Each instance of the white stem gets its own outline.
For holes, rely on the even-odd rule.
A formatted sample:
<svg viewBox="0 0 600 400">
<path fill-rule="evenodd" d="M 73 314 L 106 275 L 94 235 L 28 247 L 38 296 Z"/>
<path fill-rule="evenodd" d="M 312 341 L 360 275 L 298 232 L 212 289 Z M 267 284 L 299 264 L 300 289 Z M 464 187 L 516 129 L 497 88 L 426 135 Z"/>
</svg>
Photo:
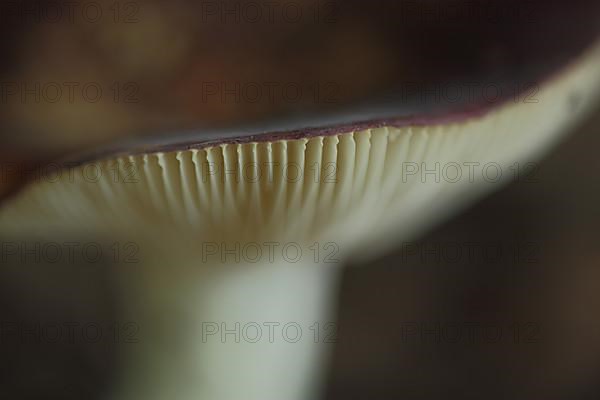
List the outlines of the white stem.
<svg viewBox="0 0 600 400">
<path fill-rule="evenodd" d="M 123 343 L 124 372 L 111 400 L 162 400 L 167 399 L 188 400 L 302 400 L 319 398 L 325 364 L 335 336 L 334 312 L 340 273 L 340 267 L 331 265 L 277 263 L 265 262 L 258 264 L 220 264 L 193 269 L 172 268 L 166 264 L 148 268 L 146 264 L 128 272 L 123 280 L 128 311 L 128 321 L 139 325 L 139 343 Z"/>
</svg>

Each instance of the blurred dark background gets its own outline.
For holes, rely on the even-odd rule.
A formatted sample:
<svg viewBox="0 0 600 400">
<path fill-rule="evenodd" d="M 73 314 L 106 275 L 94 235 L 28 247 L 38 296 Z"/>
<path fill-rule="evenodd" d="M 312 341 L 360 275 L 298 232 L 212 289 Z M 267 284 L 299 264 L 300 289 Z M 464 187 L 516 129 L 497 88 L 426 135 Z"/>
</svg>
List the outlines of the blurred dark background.
<svg viewBox="0 0 600 400">
<path fill-rule="evenodd" d="M 479 82 L 496 82 L 523 76 L 538 83 L 587 48 L 600 33 L 600 3 L 594 0 L 408 0 L 398 1 L 376 0 L 367 4 L 357 0 L 260 0 L 88 1 L 15 0 L 0 3 L 0 82 L 2 130 L 0 157 L 27 161 L 52 158 L 126 137 L 173 133 L 185 129 L 233 127 L 275 118 L 328 112 L 417 86 L 429 84 L 445 85 L 458 79 Z M 401 96 L 396 105 L 400 115 L 405 98 Z M 438 101 L 437 107 L 451 107 L 450 101 Z"/>
<path fill-rule="evenodd" d="M 1 98 L 0 162 L 32 163 L 129 136 L 194 127 L 221 127 L 314 109 L 323 110 L 343 106 L 390 89 L 391 84 L 448 79 L 473 72 L 505 75 L 531 64 L 552 65 L 561 54 L 577 54 L 598 30 L 598 1 L 490 2 L 505 6 L 490 19 L 477 13 L 455 18 L 445 14 L 427 14 L 410 9 L 399 23 L 387 2 L 377 2 L 367 13 L 354 2 L 346 2 L 330 22 L 260 24 L 244 22 L 226 25 L 212 14 L 198 14 L 199 2 L 100 2 L 106 17 L 97 23 L 80 17 L 72 23 L 50 23 L 36 18 L 46 2 L 3 2 L 1 10 L 2 84 L 25 83 L 29 88 L 54 82 L 93 83 L 103 88 L 106 97 L 96 104 L 76 96 L 76 101 L 52 102 L 20 99 L 20 94 Z M 345 271 L 334 355 L 328 379 L 327 399 L 594 399 L 600 398 L 600 157 L 600 113 L 599 109 L 524 179 L 510 184 L 420 238 L 401 244 L 396 251 L 368 265 L 355 265 Z M 24 343 L 4 332 L 0 340 L 0 399 L 98 399 L 114 377 L 116 343 L 107 336 L 95 344 L 75 339 L 71 343 L 29 340 Z M 111 327 L 115 318 L 110 261 L 80 267 L 38 265 L 26 270 L 3 265 L 0 275 L 0 321 L 95 322 Z M 216 95 L 203 100 L 200 93 L 206 83 L 246 84 L 269 81 L 312 87 L 299 101 L 224 102 Z M 312 10 L 322 6 L 321 18 L 328 18 L 337 2 L 306 1 L 295 2 Z M 336 90 L 314 102 L 314 86 L 333 84 Z M 32 6 L 27 17 L 9 10 L 8 4 Z M 4 178 L 0 180 L 0 195 L 16 183 Z M 435 10 L 443 2 L 423 1 Z M 117 333 L 126 334 L 127 327 L 117 326 Z"/>
</svg>

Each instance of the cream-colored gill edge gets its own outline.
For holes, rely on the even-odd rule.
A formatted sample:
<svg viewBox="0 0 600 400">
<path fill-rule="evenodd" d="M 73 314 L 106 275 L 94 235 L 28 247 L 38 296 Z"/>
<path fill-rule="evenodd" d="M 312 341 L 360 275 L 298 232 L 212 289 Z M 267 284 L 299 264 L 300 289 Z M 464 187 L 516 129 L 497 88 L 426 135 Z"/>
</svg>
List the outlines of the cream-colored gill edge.
<svg viewBox="0 0 600 400">
<path fill-rule="evenodd" d="M 163 244 L 184 240 L 194 242 L 207 241 L 334 241 L 344 255 L 354 251 L 364 255 L 402 240 L 451 211 L 468 199 L 500 182 L 528 171 L 528 162 L 536 160 L 564 129 L 587 109 L 598 89 L 600 76 L 600 50 L 596 48 L 562 74 L 530 95 L 508 103 L 487 115 L 462 122 L 430 126 L 386 127 L 312 138 L 268 142 L 218 145 L 204 149 L 126 156 L 99 161 L 39 179 L 24 189 L 0 210 L 0 230 L 13 234 L 75 232 L 135 235 L 138 240 L 156 238 Z"/>
</svg>

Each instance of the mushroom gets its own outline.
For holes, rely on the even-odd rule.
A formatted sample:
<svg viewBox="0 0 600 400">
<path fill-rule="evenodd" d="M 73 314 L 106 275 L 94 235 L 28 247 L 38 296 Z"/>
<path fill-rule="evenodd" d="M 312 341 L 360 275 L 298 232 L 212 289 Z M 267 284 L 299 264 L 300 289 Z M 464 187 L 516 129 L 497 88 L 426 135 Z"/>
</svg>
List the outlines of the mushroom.
<svg viewBox="0 0 600 400">
<path fill-rule="evenodd" d="M 537 159 L 591 105 L 599 87 L 600 49 L 597 45 L 543 84 L 533 103 L 503 99 L 477 109 L 392 118 L 377 116 L 365 122 L 347 123 L 347 116 L 321 123 L 323 127 L 222 133 L 211 135 L 186 134 L 179 138 L 132 143 L 98 152 L 64 164 L 69 170 L 52 180 L 37 179 L 6 199 L 0 211 L 0 227 L 4 233 L 23 234 L 34 232 L 55 238 L 87 231 L 119 242 L 137 242 L 139 264 L 129 264 L 120 259 L 119 286 L 124 319 L 139 326 L 139 343 L 123 346 L 121 379 L 116 385 L 112 399 L 307 399 L 319 396 L 323 370 L 335 331 L 336 296 L 344 260 L 373 258 L 398 241 L 414 235 L 512 177 L 514 162 Z M 571 101 L 575 93 L 580 101 L 575 109 Z"/>
<path fill-rule="evenodd" d="M 252 129 L 170 135 L 111 147 L 61 163 L 65 170 L 51 178 L 34 179 L 4 199 L 0 211 L 0 231 L 20 238 L 32 234 L 56 240 L 90 233 L 117 243 L 131 242 L 139 263 L 129 263 L 128 255 L 118 254 L 118 283 L 123 322 L 133 322 L 138 328 L 138 342 L 121 346 L 122 370 L 111 399 L 299 400 L 316 398 L 319 394 L 328 351 L 335 336 L 336 293 L 345 260 L 368 260 L 400 241 L 413 236 L 515 176 L 514 164 L 537 159 L 590 107 L 599 90 L 600 46 L 591 47 L 572 61 L 573 49 L 584 49 L 598 26 L 594 18 L 577 19 L 578 30 L 550 19 L 543 29 L 532 29 L 528 21 L 517 29 L 491 29 L 479 14 L 457 21 L 447 14 L 423 35 L 421 15 L 415 17 L 416 24 L 397 23 L 407 10 L 385 10 L 385 2 L 365 10 L 386 15 L 383 26 L 409 46 L 398 54 L 425 55 L 413 68 L 460 70 L 481 58 L 491 71 L 506 56 L 513 67 L 533 52 L 538 63 L 553 65 L 542 73 L 519 68 L 518 86 L 492 84 L 504 93 L 476 99 L 477 105 L 459 103 L 433 110 L 413 93 L 412 103 L 406 99 L 317 118 L 303 119 Z M 582 0 L 556 9 L 554 16 L 592 14 L 592 4 Z M 515 52 L 502 52 L 504 44 L 515 45 Z M 556 7 L 537 7 L 543 16 Z M 543 79 L 541 87 L 522 86 Z M 338 60 L 330 60 L 330 68 L 336 70 Z"/>
</svg>

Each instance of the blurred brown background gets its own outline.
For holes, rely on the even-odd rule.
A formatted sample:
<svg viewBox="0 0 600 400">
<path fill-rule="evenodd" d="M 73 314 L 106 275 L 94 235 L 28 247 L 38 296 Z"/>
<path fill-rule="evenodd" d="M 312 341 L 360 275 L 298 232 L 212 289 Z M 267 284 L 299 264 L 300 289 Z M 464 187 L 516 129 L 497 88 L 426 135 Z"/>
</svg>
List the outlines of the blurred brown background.
<svg viewBox="0 0 600 400">
<path fill-rule="evenodd" d="M 226 26 L 212 16 L 200 24 L 197 1 L 121 2 L 116 22 L 112 1 L 99 1 L 109 17 L 96 24 L 79 18 L 73 23 L 45 23 L 12 15 L 0 7 L 2 55 L 0 82 L 26 84 L 57 82 L 95 83 L 104 89 L 107 101 L 93 103 L 78 97 L 75 102 L 20 101 L 19 94 L 1 100 L 0 162 L 33 162 L 132 135 L 142 135 L 192 127 L 221 127 L 314 109 L 322 110 L 342 106 L 389 88 L 391 81 L 418 82 L 434 77 L 441 80 L 472 71 L 505 74 L 537 54 L 545 64 L 568 40 L 564 33 L 599 29 L 598 19 L 576 19 L 581 11 L 592 16 L 600 3 L 593 1 L 562 2 L 558 0 L 526 3 L 545 7 L 521 8 L 534 23 L 522 15 L 483 21 L 480 14 L 459 20 L 442 17 L 418 25 L 418 13 L 400 25 L 381 1 L 366 12 L 352 1 L 332 24 L 242 23 Z M 327 399 L 572 399 L 600 399 L 600 179 L 600 109 L 539 165 L 531 177 L 511 184 L 416 241 L 399 246 L 397 251 L 369 265 L 354 266 L 345 272 L 336 345 L 328 379 Z M 25 343 L 2 336 L 0 343 L 0 399 L 98 399 L 114 377 L 115 345 L 107 338 L 98 343 Z M 37 265 L 31 269 L 3 267 L 0 272 L 0 321 L 104 321 L 109 325 L 117 313 L 112 299 L 111 262 L 107 262 L 79 268 Z M 300 101 L 222 102 L 217 95 L 202 100 L 203 83 L 247 83 L 267 81 L 307 85 L 336 83 L 335 102 L 314 101 L 314 85 Z M 331 12 L 329 5 L 341 2 L 297 1 L 304 7 L 323 7 L 323 18 Z M 553 41 L 540 26 L 557 28 Z M 498 0 L 512 11 L 519 2 Z M 0 194 L 14 182 L 1 179 Z M 457 258 L 453 252 L 457 245 L 463 249 Z M 575 39 L 573 49 L 583 45 Z"/>
<path fill-rule="evenodd" d="M 478 79 L 509 79 L 531 69 L 538 70 L 537 80 L 582 51 L 600 31 L 600 4 L 593 0 L 477 0 L 372 1 L 367 4 L 358 0 L 262 0 L 86 1 L 15 0 L 0 3 L 0 94 L 3 147 L 1 157 L 44 158 L 80 150 L 127 136 L 173 133 L 182 129 L 230 127 L 282 116 L 329 111 L 405 86 L 463 78 Z"/>
</svg>

